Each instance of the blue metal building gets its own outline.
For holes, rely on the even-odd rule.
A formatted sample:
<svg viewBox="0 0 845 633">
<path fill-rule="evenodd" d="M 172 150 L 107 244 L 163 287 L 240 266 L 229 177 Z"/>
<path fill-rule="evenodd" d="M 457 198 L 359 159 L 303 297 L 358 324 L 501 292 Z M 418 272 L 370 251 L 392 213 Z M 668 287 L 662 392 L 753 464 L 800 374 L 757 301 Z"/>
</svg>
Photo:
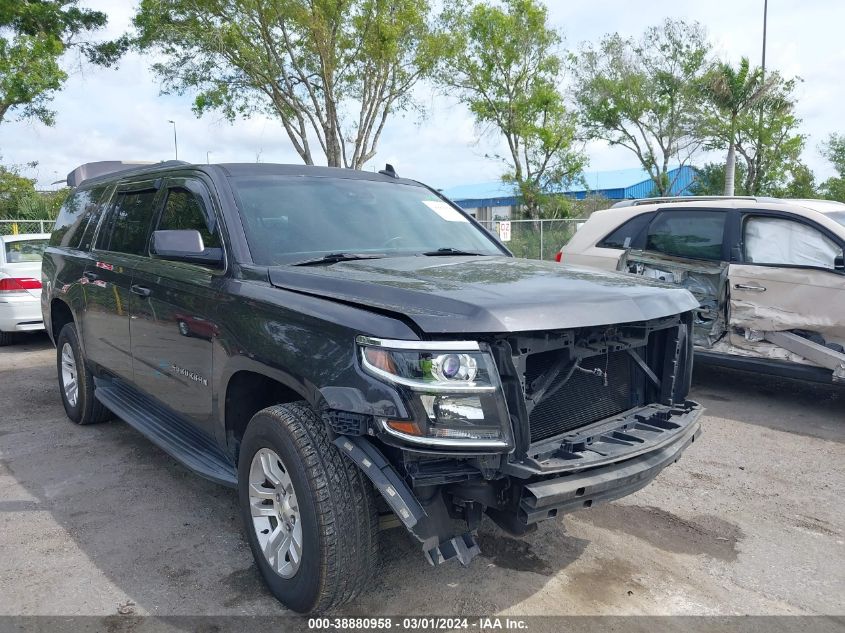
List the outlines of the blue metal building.
<svg viewBox="0 0 845 633">
<path fill-rule="evenodd" d="M 614 200 L 645 198 L 654 194 L 654 185 L 647 172 L 642 169 L 586 172 L 582 175 L 582 182 L 560 193 L 575 199 L 583 199 L 590 195 L 598 195 Z M 500 181 L 458 186 L 444 189 L 442 193 L 480 219 L 491 219 L 495 217 L 510 217 L 513 207 L 519 206 L 520 200 L 514 186 Z M 691 195 L 690 189 L 695 177 L 696 169 L 688 165 L 671 169 L 668 173 L 672 195 Z"/>
</svg>

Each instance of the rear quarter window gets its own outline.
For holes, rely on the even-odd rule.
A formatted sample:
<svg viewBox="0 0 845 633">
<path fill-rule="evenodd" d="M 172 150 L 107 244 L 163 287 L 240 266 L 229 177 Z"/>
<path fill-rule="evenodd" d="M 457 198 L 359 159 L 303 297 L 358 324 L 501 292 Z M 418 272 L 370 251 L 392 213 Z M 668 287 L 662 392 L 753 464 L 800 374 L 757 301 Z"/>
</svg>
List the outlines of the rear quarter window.
<svg viewBox="0 0 845 633">
<path fill-rule="evenodd" d="M 57 246 L 73 248 L 77 248 L 94 210 L 104 191 L 103 187 L 79 190 L 71 194 L 62 206 L 58 216 L 49 242 L 50 246 Z"/>
<path fill-rule="evenodd" d="M 596 246 L 606 248 L 624 249 L 630 247 L 636 247 L 637 238 L 641 235 L 655 214 L 653 213 L 644 213 L 628 220 L 600 241 Z"/>
</svg>

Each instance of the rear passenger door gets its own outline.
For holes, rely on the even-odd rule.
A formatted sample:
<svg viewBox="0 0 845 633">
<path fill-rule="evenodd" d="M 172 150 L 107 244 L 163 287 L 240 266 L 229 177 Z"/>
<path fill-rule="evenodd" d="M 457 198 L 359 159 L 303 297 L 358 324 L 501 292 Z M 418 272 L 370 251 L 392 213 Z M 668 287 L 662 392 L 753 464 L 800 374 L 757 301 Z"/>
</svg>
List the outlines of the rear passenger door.
<svg viewBox="0 0 845 633">
<path fill-rule="evenodd" d="M 133 269 L 146 258 L 146 244 L 159 195 L 158 182 L 149 180 L 122 184 L 116 189 L 113 199 L 99 228 L 91 255 L 83 273 L 83 284 L 85 300 L 85 313 L 82 324 L 86 358 L 125 380 L 133 380 L 129 316 Z"/>
<path fill-rule="evenodd" d="M 219 287 L 223 281 L 224 267 L 164 260 L 153 253 L 136 268 L 133 283 L 140 291 L 131 297 L 131 332 L 136 384 L 140 388 L 183 416 L 209 431 L 212 417 L 212 366 L 213 348 L 219 332 L 216 307 L 220 299 Z M 209 188 L 201 180 L 192 178 L 170 178 L 164 183 L 162 210 L 152 230 L 196 229 L 200 232 L 206 249 L 223 249 L 217 210 Z"/>
<path fill-rule="evenodd" d="M 843 241 L 810 220 L 781 212 L 749 211 L 741 215 L 741 239 L 736 261 L 731 263 L 729 271 L 731 290 L 731 324 L 744 329 L 766 331 L 804 330 L 821 334 L 827 342 L 845 343 L 845 271 L 835 269 L 835 259 L 843 254 Z"/>
</svg>

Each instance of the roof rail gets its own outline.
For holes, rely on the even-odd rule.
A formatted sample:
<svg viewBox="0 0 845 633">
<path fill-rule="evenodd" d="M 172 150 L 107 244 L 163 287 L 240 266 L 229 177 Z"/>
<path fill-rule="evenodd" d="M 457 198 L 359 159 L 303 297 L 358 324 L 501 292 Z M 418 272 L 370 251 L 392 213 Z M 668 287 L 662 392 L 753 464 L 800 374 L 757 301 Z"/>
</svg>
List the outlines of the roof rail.
<svg viewBox="0 0 845 633">
<path fill-rule="evenodd" d="M 176 166 L 190 164 L 184 161 L 171 160 L 158 162 L 150 161 L 100 161 L 83 164 L 76 168 L 68 174 L 66 181 L 69 187 L 75 187 L 88 180 L 109 174 L 125 171 L 133 170 L 138 171 L 144 171 L 144 168 Z"/>
<path fill-rule="evenodd" d="M 757 202 L 764 201 L 773 201 L 777 198 L 753 196 L 675 196 L 673 197 L 657 197 L 637 199 L 625 200 L 615 203 L 611 208 L 616 208 L 645 205 L 646 204 L 683 202 L 694 201 L 711 201 L 734 200 L 741 200 Z"/>
</svg>

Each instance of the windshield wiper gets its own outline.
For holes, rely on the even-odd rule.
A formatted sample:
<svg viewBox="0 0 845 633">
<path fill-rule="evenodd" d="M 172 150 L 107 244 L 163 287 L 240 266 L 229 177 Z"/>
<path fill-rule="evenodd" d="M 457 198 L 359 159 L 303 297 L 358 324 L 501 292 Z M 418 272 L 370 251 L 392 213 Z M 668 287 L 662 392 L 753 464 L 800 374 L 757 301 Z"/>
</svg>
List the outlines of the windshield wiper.
<svg viewBox="0 0 845 633">
<path fill-rule="evenodd" d="M 444 248 L 440 248 L 436 250 L 424 252 L 423 255 L 428 256 L 484 256 L 484 253 L 472 251 L 467 251 L 450 247 L 446 247 Z"/>
<path fill-rule="evenodd" d="M 322 264 L 328 264 L 340 262 L 383 258 L 385 255 L 377 254 L 355 253 L 347 253 L 339 252 L 337 253 L 331 253 L 315 258 L 303 260 L 289 264 L 293 266 L 306 266 Z"/>
</svg>

